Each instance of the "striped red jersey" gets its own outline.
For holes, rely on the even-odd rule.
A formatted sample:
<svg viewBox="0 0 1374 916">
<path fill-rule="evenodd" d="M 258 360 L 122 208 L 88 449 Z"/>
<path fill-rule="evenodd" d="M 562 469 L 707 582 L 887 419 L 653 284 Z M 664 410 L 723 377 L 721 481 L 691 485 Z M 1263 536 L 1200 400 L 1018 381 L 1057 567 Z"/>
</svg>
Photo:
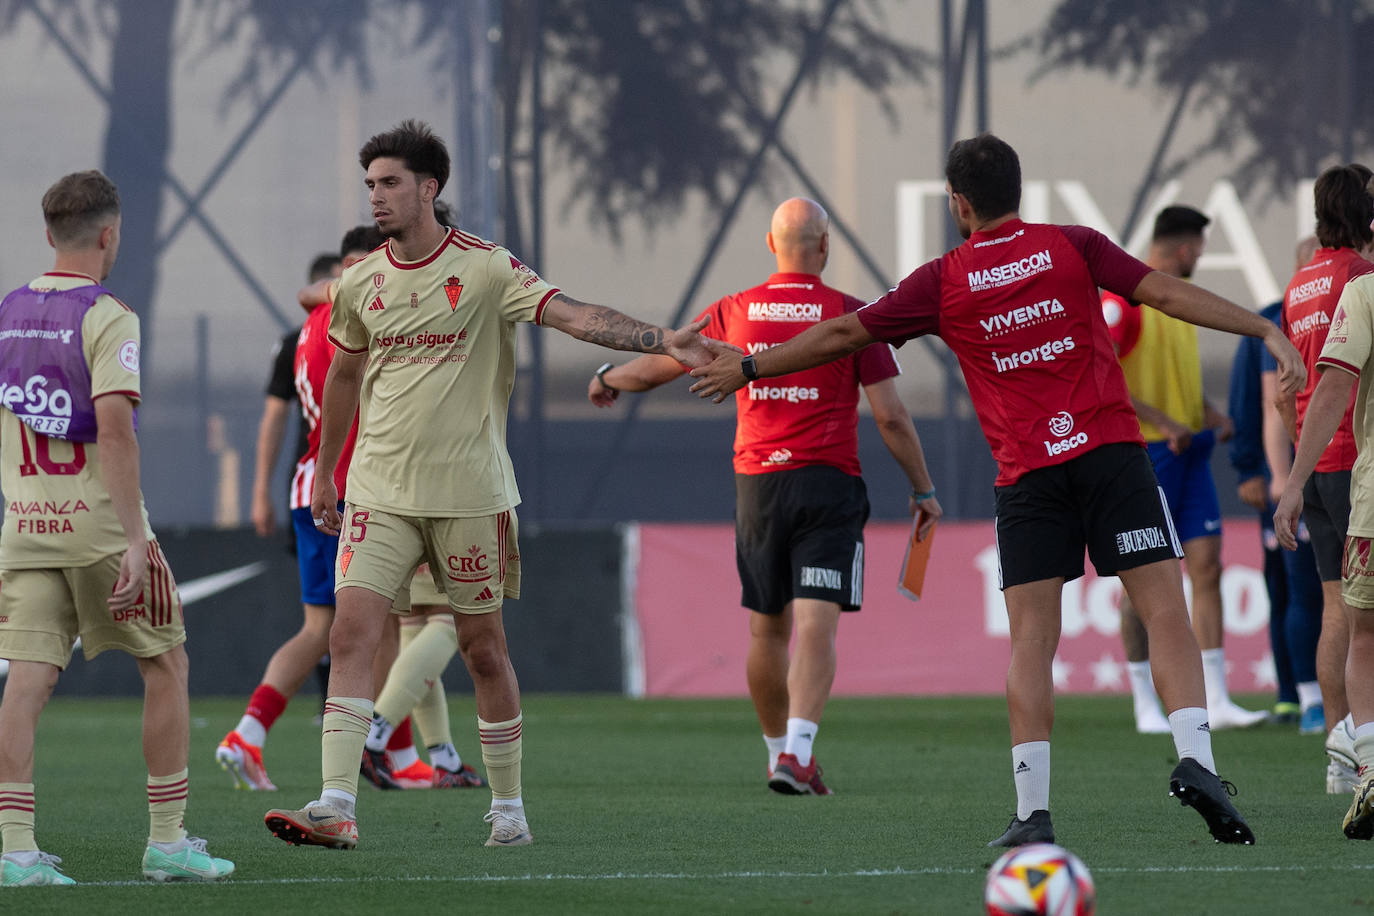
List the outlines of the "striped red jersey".
<svg viewBox="0 0 1374 916">
<path fill-rule="evenodd" d="M 291 485 L 290 508 L 309 508 L 315 478 L 315 468 L 321 444 L 322 422 L 321 407 L 326 376 L 335 350 L 327 335 L 331 305 L 326 303 L 315 307 L 302 326 L 296 347 L 294 382 L 307 431 L 307 450 L 296 465 Z M 345 499 L 345 484 L 357 433 L 357 419 L 356 414 L 333 476 L 340 500 Z"/>
</svg>

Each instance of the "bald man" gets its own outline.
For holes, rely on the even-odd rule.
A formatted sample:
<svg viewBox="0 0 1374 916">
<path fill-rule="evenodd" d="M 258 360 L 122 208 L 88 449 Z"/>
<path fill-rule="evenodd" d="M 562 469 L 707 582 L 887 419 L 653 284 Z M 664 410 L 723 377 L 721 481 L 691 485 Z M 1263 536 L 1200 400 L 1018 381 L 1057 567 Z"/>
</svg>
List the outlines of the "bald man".
<svg viewBox="0 0 1374 916">
<path fill-rule="evenodd" d="M 889 345 L 875 344 L 829 365 L 750 384 L 737 393 L 737 431 L 734 447 L 737 564 L 742 586 L 741 604 L 749 610 L 748 687 L 768 746 L 768 788 L 787 795 L 830 795 L 812 749 L 836 670 L 835 640 L 840 613 L 858 611 L 862 600 L 863 528 L 870 509 L 857 455 L 858 394 L 863 387 L 882 438 L 912 484 L 907 511 L 923 513 L 919 536 L 925 538 L 941 513 L 917 433 L 894 387 L 899 368 Z M 704 332 L 737 345 L 750 355 L 791 338 L 820 321 L 858 310 L 864 303 L 822 284 L 820 275 L 829 257 L 828 215 L 816 202 L 794 197 L 775 210 L 765 244 L 776 259 L 777 271 L 763 284 L 719 300 L 701 314 L 711 319 Z M 687 370 L 670 357 L 647 355 L 620 366 L 602 365 L 589 382 L 588 398 L 599 407 L 611 407 L 620 392 L 644 392 L 681 376 Z M 795 651 L 788 656 L 793 629 L 797 635 Z"/>
</svg>

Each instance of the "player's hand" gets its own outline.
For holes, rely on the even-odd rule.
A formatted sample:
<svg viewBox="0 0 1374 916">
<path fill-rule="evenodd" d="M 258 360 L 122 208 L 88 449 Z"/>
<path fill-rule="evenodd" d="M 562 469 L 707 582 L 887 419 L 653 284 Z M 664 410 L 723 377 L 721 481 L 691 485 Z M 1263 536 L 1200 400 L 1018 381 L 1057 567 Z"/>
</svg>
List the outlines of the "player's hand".
<svg viewBox="0 0 1374 916">
<path fill-rule="evenodd" d="M 1269 495 L 1267 482 L 1263 476 L 1255 476 L 1242 481 L 1237 487 L 1237 495 L 1241 502 L 1261 512 L 1266 511 L 1269 505 Z"/>
<path fill-rule="evenodd" d="M 699 332 L 709 324 L 710 316 L 708 315 L 672 333 L 666 343 L 667 353 L 684 365 L 693 368 L 705 366 L 723 354 L 739 356 L 744 352 L 741 348 L 725 341 L 701 335 Z"/>
<path fill-rule="evenodd" d="M 688 389 L 702 398 L 709 398 L 715 403 L 720 403 L 728 396 L 746 385 L 749 381 L 744 375 L 741 369 L 741 359 L 739 353 L 728 353 L 719 356 L 705 366 L 692 369 L 690 375 L 698 380 Z"/>
<path fill-rule="evenodd" d="M 331 475 L 321 475 L 317 469 L 311 499 L 311 515 L 317 530 L 329 536 L 338 536 L 341 528 L 341 516 L 337 508 L 338 492 Z"/>
<path fill-rule="evenodd" d="M 254 492 L 251 513 L 254 527 L 258 536 L 265 538 L 272 535 L 276 527 L 275 513 L 271 494 Z"/>
<path fill-rule="evenodd" d="M 1232 439 L 1234 435 L 1235 429 L 1234 423 L 1229 416 L 1223 415 L 1218 423 L 1213 427 L 1215 431 L 1215 439 L 1217 443 L 1225 443 Z"/>
<path fill-rule="evenodd" d="M 112 611 L 122 611 L 130 609 L 138 604 L 144 592 L 148 576 L 148 545 L 146 541 L 129 547 L 121 557 L 119 575 L 107 604 Z"/>
<path fill-rule="evenodd" d="M 1274 527 L 1277 538 L 1281 546 L 1289 550 L 1296 550 L 1298 522 L 1303 508 L 1303 497 L 1300 487 L 1285 487 L 1274 515 Z"/>
<path fill-rule="evenodd" d="M 1187 450 L 1191 442 L 1192 432 L 1187 426 L 1172 421 L 1161 430 L 1166 434 L 1167 446 L 1170 452 L 1176 455 L 1180 455 Z"/>
<path fill-rule="evenodd" d="M 594 375 L 588 385 L 588 400 L 595 405 L 603 408 L 613 406 L 619 394 L 619 390 L 606 387 L 598 376 Z"/>
<path fill-rule="evenodd" d="M 1293 394 L 1305 387 L 1307 376 L 1307 371 L 1301 355 L 1287 337 L 1278 327 L 1274 326 L 1263 338 L 1267 349 L 1276 360 L 1278 370 L 1277 379 L 1280 392 L 1287 394 Z"/>
<path fill-rule="evenodd" d="M 909 497 L 909 511 L 913 516 L 920 512 L 917 529 L 917 541 L 924 541 L 934 528 L 936 523 L 943 514 L 943 510 L 936 497 L 932 496 L 927 499 L 919 501 Z"/>
</svg>

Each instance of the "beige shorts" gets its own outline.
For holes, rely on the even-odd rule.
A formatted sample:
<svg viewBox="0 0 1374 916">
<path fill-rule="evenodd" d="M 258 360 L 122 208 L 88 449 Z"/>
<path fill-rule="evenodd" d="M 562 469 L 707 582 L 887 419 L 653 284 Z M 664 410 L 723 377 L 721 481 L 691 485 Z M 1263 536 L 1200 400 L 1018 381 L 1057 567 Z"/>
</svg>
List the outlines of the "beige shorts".
<svg viewBox="0 0 1374 916">
<path fill-rule="evenodd" d="M 517 536 L 518 524 L 514 509 L 489 516 L 466 518 L 424 518 L 403 516 L 350 505 L 345 508 L 336 564 L 336 588 L 361 587 L 392 600 L 394 609 L 400 610 L 409 603 L 445 604 L 458 613 L 481 614 L 500 609 L 505 598 L 519 598 L 521 570 Z M 421 563 L 429 563 L 431 590 L 422 602 L 403 592 L 414 587 L 412 576 Z"/>
<path fill-rule="evenodd" d="M 156 541 L 149 542 L 149 581 L 137 606 L 121 612 L 111 612 L 107 602 L 118 579 L 122 554 L 110 555 L 88 566 L 56 569 L 0 569 L 0 658 L 42 662 L 64 668 L 69 664 L 76 636 L 81 636 L 84 657 L 89 660 L 108 649 L 119 649 L 139 658 L 151 658 L 170 650 L 186 640 L 181 601 L 167 561 Z"/>
<path fill-rule="evenodd" d="M 1374 609 L 1374 555 L 1374 539 L 1366 537 L 1348 536 L 1345 542 L 1342 569 L 1342 597 L 1348 606 L 1364 609 Z"/>
</svg>

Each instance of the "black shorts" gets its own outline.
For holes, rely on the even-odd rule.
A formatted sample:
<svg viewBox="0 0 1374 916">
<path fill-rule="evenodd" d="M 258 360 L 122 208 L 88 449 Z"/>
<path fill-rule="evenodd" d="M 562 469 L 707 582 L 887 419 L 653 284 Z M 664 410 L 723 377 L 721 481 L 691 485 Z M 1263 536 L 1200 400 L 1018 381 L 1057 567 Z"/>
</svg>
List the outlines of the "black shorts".
<svg viewBox="0 0 1374 916">
<path fill-rule="evenodd" d="M 1309 531 L 1320 579 L 1324 582 L 1342 580 L 1342 569 L 1350 512 L 1350 499 L 1351 471 L 1314 472 L 1305 484 L 1303 492 L 1304 504 L 1303 517 Z"/>
<path fill-rule="evenodd" d="M 1166 502 L 1144 447 L 1131 443 L 1115 443 L 1098 447 L 1067 462 L 1026 472 L 1015 484 L 996 488 L 996 528 L 1001 588 L 1060 577 L 1070 581 L 1083 575 L 1085 547 L 1099 575 L 1114 575 L 1123 570 L 1183 555 Z"/>
<path fill-rule="evenodd" d="M 736 474 L 736 554 L 744 607 L 766 614 L 778 614 L 795 598 L 808 598 L 837 603 L 843 611 L 858 611 L 862 601 L 864 543 L 862 530 L 870 512 L 863 479 L 828 466 L 809 466 L 764 474 Z"/>
</svg>

